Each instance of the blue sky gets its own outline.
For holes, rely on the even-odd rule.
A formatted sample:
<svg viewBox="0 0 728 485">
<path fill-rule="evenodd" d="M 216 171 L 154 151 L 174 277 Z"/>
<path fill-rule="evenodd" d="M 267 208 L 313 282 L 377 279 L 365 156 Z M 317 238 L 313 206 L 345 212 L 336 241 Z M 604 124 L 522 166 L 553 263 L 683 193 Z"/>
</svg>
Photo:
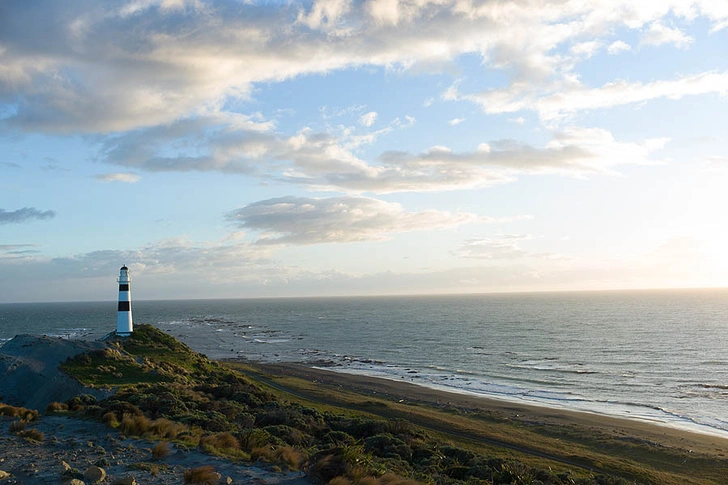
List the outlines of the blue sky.
<svg viewBox="0 0 728 485">
<path fill-rule="evenodd" d="M 33 2 L 9 0 L 0 6 L 0 301 L 114 300 L 119 266 L 129 265 L 136 299 L 398 294 L 728 286 L 728 231 L 724 218 L 728 199 L 728 3 L 715 0 L 622 1 L 326 0 L 286 2 L 171 0 Z"/>
</svg>

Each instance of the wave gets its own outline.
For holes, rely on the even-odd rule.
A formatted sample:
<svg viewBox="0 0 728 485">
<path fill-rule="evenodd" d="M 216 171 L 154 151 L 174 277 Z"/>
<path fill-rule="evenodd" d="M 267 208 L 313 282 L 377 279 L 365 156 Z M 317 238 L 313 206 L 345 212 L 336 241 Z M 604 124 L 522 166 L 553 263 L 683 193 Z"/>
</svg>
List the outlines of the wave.
<svg viewBox="0 0 728 485">
<path fill-rule="evenodd" d="M 601 372 L 588 369 L 581 368 L 582 364 L 568 364 L 561 366 L 548 363 L 517 363 L 519 364 L 506 363 L 505 366 L 511 368 L 528 370 L 574 374 L 598 374 Z"/>
</svg>

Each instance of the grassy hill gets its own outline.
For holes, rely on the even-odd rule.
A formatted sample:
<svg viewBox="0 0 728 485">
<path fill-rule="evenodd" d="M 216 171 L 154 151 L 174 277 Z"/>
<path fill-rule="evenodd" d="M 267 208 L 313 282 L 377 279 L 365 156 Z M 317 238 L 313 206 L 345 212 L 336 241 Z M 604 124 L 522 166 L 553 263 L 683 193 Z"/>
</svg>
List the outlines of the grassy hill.
<svg viewBox="0 0 728 485">
<path fill-rule="evenodd" d="M 404 483 L 471 484 L 530 484 L 715 483 L 710 473 L 692 478 L 659 465 L 660 460 L 670 461 L 682 458 L 662 449 L 655 465 L 630 459 L 646 449 L 629 442 L 601 450 L 607 443 L 582 439 L 564 439 L 501 421 L 463 415 L 456 410 L 443 410 L 413 405 L 288 379 L 283 387 L 244 368 L 238 369 L 211 360 L 149 325 L 138 325 L 131 337 L 114 341 L 108 349 L 87 352 L 67 361 L 61 368 L 89 387 L 116 387 L 117 393 L 101 401 L 86 395 L 48 406 L 51 411 L 79 413 L 102 420 L 126 434 L 158 440 L 173 440 L 180 446 L 198 447 L 234 460 L 263 462 L 279 470 L 304 470 L 313 481 L 338 485 L 392 485 Z M 507 448 L 498 443 L 512 443 Z M 705 463 L 706 470 L 715 463 Z"/>
</svg>

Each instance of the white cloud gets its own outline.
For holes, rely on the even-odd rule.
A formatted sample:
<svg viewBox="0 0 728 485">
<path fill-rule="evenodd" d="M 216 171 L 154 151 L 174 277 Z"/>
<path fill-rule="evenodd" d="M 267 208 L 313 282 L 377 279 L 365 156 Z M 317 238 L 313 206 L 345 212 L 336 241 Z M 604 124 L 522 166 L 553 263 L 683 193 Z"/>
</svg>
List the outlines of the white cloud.
<svg viewBox="0 0 728 485">
<path fill-rule="evenodd" d="M 106 182 L 112 182 L 135 183 L 140 180 L 140 176 L 136 174 L 132 173 L 109 173 L 105 174 L 99 174 L 94 177 L 98 180 Z"/>
<path fill-rule="evenodd" d="M 711 94 L 718 94 L 725 97 L 728 93 L 728 72 L 708 71 L 671 80 L 660 80 L 646 83 L 617 80 L 596 88 L 590 88 L 578 83 L 556 86 L 546 89 L 517 86 L 501 89 L 495 89 L 476 94 L 465 95 L 458 93 L 456 99 L 464 99 L 477 103 L 486 113 L 511 113 L 523 110 L 535 110 L 543 120 L 553 121 L 583 110 L 600 109 L 664 98 L 675 100 L 688 96 Z"/>
<path fill-rule="evenodd" d="M 167 124 L 178 120 L 213 113 L 254 95 L 255 84 L 280 82 L 304 75 L 326 74 L 338 70 L 372 66 L 395 70 L 451 72 L 453 60 L 466 53 L 481 56 L 484 68 L 505 70 L 511 83 L 508 93 L 522 92 L 524 83 L 541 86 L 568 82 L 576 62 L 594 53 L 614 28 L 645 29 L 642 45 L 670 44 L 685 47 L 692 39 L 676 27 L 665 26 L 666 17 L 677 23 L 706 17 L 714 31 L 724 28 L 728 19 L 725 3 L 712 0 L 667 0 L 658 3 L 615 0 L 501 2 L 372 0 L 364 3 L 347 0 L 317 0 L 311 3 L 267 2 L 260 4 L 223 0 L 211 4 L 192 0 L 138 0 L 122 4 L 47 1 L 2 3 L 2 17 L 25 19 L 5 26 L 0 36 L 0 102 L 4 103 L 5 125 L 32 132 L 77 133 L 109 133 Z M 562 52 L 572 44 L 571 54 Z"/>
<path fill-rule="evenodd" d="M 583 57 L 588 58 L 592 57 L 602 47 L 602 43 L 598 41 L 587 41 L 578 43 L 572 46 L 570 50 L 572 54 Z"/>
<path fill-rule="evenodd" d="M 296 245 L 386 240 L 393 233 L 426 230 L 430 231 L 450 228 L 476 221 L 478 216 L 468 213 L 452 213 L 443 211 L 429 210 L 418 212 L 406 212 L 401 205 L 367 197 L 341 196 L 343 197 L 320 198 L 284 197 L 257 202 L 228 213 L 228 220 L 244 228 L 258 231 L 263 233 L 257 243 L 262 244 L 277 244 Z"/>
<path fill-rule="evenodd" d="M 532 235 L 503 234 L 499 234 L 489 237 L 465 240 L 459 247 L 457 251 L 457 255 L 464 258 L 470 258 L 488 260 L 504 260 L 530 258 L 533 259 L 542 259 L 556 261 L 563 261 L 572 259 L 566 256 L 547 252 L 534 252 L 522 248 L 520 243 L 534 239 Z"/>
<path fill-rule="evenodd" d="M 448 124 L 451 126 L 455 126 L 464 122 L 465 120 L 466 122 L 465 118 L 455 118 L 450 120 L 449 119 Z"/>
<path fill-rule="evenodd" d="M 609 45 L 607 49 L 608 54 L 614 55 L 631 50 L 631 46 L 624 41 L 618 40 Z"/>
<path fill-rule="evenodd" d="M 693 42 L 693 38 L 687 35 L 679 29 L 668 27 L 657 21 L 651 24 L 640 40 L 640 45 L 645 46 L 658 46 L 666 44 L 671 44 L 679 48 L 686 48 Z"/>
<path fill-rule="evenodd" d="M 107 140 L 102 150 L 102 159 L 108 163 L 148 171 L 215 171 L 244 174 L 265 179 L 293 183 L 315 190 L 386 193 L 409 191 L 437 191 L 489 186 L 513 181 L 518 174 L 549 173 L 577 176 L 599 173 L 614 173 L 614 167 L 623 164 L 652 164 L 651 153 L 661 148 L 667 140 L 645 140 L 639 143 L 619 142 L 606 130 L 571 127 L 554 132 L 552 140 L 540 148 L 512 140 L 495 140 L 480 144 L 473 152 L 455 152 L 446 147 L 432 147 L 419 154 L 397 151 L 386 151 L 373 160 L 366 160 L 356 155 L 356 148 L 395 127 L 389 127 L 374 133 L 362 135 L 348 131 L 336 135 L 304 129 L 292 136 L 261 130 L 255 125 L 232 130 L 201 119 L 183 121 L 160 128 L 141 130 Z M 207 132 L 206 138 L 192 136 L 200 130 Z"/>
<path fill-rule="evenodd" d="M 375 122 L 378 116 L 376 112 L 372 111 L 362 115 L 359 119 L 359 123 L 363 126 L 368 127 L 372 126 Z"/>
</svg>

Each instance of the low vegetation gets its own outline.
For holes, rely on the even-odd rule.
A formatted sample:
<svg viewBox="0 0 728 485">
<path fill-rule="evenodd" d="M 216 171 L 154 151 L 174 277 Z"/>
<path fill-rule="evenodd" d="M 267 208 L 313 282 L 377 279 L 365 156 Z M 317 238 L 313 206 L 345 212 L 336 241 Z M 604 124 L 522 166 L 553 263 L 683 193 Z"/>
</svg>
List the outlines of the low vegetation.
<svg viewBox="0 0 728 485">
<path fill-rule="evenodd" d="M 175 440 L 179 446 L 198 447 L 220 456 L 263 464 L 277 470 L 304 470 L 313 481 L 338 485 L 401 485 L 417 483 L 452 485 L 481 483 L 486 484 L 614 485 L 638 482 L 660 483 L 659 475 L 637 478 L 631 468 L 616 469 L 622 477 L 593 472 L 580 467 L 479 445 L 468 438 L 457 439 L 418 425 L 406 419 L 396 419 L 397 404 L 375 399 L 362 403 L 359 410 L 288 397 L 264 388 L 239 372 L 196 353 L 180 342 L 148 325 L 138 325 L 131 337 L 114 342 L 111 350 L 84 354 L 66 362 L 63 369 L 89 386 L 112 386 L 118 389 L 112 397 L 98 402 L 90 395 L 79 396 L 68 402 L 49 406 L 49 411 L 60 413 L 74 412 L 97 418 L 125 434 L 159 440 Z M 216 483 L 216 472 L 207 466 L 185 471 L 185 483 Z M 153 459 L 161 459 L 170 449 L 159 443 L 152 451 Z M 445 422 L 460 418 L 443 411 L 429 410 Z"/>
</svg>

